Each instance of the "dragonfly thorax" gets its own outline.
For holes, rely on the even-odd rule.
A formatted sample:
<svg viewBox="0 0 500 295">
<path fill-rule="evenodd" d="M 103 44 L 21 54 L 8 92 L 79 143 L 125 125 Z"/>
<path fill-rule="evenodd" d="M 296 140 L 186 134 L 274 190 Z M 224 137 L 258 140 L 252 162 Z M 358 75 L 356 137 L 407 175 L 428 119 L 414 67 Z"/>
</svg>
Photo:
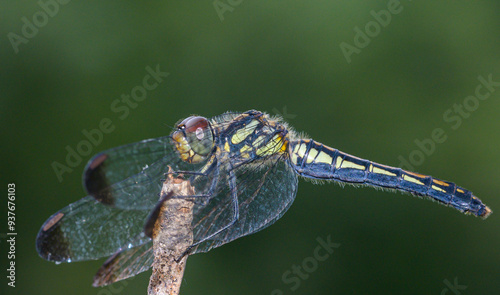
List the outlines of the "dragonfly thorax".
<svg viewBox="0 0 500 295">
<path fill-rule="evenodd" d="M 234 162 L 244 162 L 256 160 L 283 153 L 287 148 L 287 136 L 288 132 L 284 126 L 278 122 L 270 119 L 263 113 L 255 111 L 250 111 L 240 115 L 233 120 L 233 123 L 222 132 L 222 136 L 224 144 L 223 150 L 228 153 Z"/>
</svg>

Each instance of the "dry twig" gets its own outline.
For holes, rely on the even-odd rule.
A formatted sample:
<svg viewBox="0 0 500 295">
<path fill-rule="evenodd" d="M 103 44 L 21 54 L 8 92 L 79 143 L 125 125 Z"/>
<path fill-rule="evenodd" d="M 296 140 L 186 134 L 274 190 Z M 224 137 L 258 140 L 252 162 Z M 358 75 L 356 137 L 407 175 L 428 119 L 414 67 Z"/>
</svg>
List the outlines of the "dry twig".
<svg viewBox="0 0 500 295">
<path fill-rule="evenodd" d="M 187 258 L 187 254 L 179 262 L 175 261 L 183 254 L 193 242 L 192 223 L 192 217 L 193 201 L 182 198 L 170 198 L 173 196 L 187 196 L 194 195 L 194 190 L 189 181 L 169 174 L 163 186 L 160 199 L 165 201 L 156 209 L 158 216 L 154 225 L 150 227 L 152 232 L 154 258 L 148 291 L 148 295 L 172 295 L 179 294 Z"/>
</svg>

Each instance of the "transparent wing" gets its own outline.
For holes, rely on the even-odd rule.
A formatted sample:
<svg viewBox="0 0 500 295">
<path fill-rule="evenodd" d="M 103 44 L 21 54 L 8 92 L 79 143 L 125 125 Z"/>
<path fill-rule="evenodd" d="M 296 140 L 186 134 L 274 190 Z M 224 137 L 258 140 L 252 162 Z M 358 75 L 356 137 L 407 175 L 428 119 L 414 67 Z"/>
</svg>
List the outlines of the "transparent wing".
<svg viewBox="0 0 500 295">
<path fill-rule="evenodd" d="M 143 225 L 149 213 L 149 210 L 124 210 L 105 205 L 97 201 L 92 196 L 88 196 L 67 206 L 49 218 L 43 225 L 38 234 L 36 244 L 39 255 L 48 260 L 58 262 L 68 262 L 97 259 L 111 255 L 121 248 L 130 248 L 138 246 L 151 240 L 143 234 Z"/>
<path fill-rule="evenodd" d="M 233 226 L 194 248 L 191 254 L 205 252 L 241 237 L 259 231 L 272 224 L 282 216 L 291 205 L 296 195 L 298 184 L 297 176 L 281 155 L 258 162 L 244 165 L 235 171 L 237 181 L 236 185 L 239 205 L 239 218 Z M 220 179 L 215 196 L 209 200 L 207 204 L 196 204 L 194 208 L 193 231 L 195 243 L 208 237 L 230 223 L 233 216 L 232 199 L 226 179 Z"/>
<path fill-rule="evenodd" d="M 164 157 L 172 154 L 172 148 L 169 135 L 158 138 L 145 140 L 138 142 L 121 146 L 107 150 L 96 155 L 88 162 L 84 170 L 83 177 L 83 184 L 89 195 L 92 195 L 102 189 L 138 173 L 151 164 Z"/>
<path fill-rule="evenodd" d="M 97 277 L 97 284 L 104 284 L 130 276 L 149 268 L 151 263 L 149 249 L 150 239 L 143 234 L 143 227 L 151 209 L 155 206 L 166 173 L 171 167 L 173 171 L 198 171 L 205 163 L 194 165 L 183 162 L 178 156 L 169 137 L 162 137 L 112 149 L 96 155 L 86 166 L 84 176 L 84 186 L 90 195 L 66 207 L 49 218 L 42 227 L 37 238 L 37 250 L 43 258 L 58 262 L 66 262 L 96 259 L 116 253 L 103 267 L 101 276 Z M 274 156 L 263 160 L 248 163 L 233 171 L 236 176 L 236 191 L 239 203 L 239 218 L 233 226 L 194 248 L 194 253 L 206 251 L 269 226 L 282 216 L 292 203 L 297 192 L 297 176 L 282 156 Z M 194 184 L 197 195 L 212 194 L 210 199 L 198 198 L 195 203 L 193 226 L 195 242 L 203 240 L 231 223 L 233 215 L 232 198 L 226 175 L 230 160 L 226 159 L 217 169 L 204 176 L 191 176 L 191 180 L 199 179 Z M 219 173 L 219 178 L 215 177 L 213 173 Z M 229 118 L 218 124 L 225 124 Z M 211 184 L 216 184 L 214 192 Z"/>
<path fill-rule="evenodd" d="M 101 267 L 95 275 L 93 285 L 94 287 L 107 285 L 136 275 L 149 269 L 154 261 L 152 242 L 151 241 L 134 248 L 119 251 L 109 258 Z"/>
<path fill-rule="evenodd" d="M 101 203 L 121 209 L 152 209 L 158 201 L 158 197 L 166 173 L 170 167 L 175 171 L 196 171 L 202 164 L 195 165 L 184 162 L 180 159 L 170 138 L 166 136 L 119 147 L 103 152 L 93 157 L 86 166 L 84 174 L 84 185 L 88 193 Z"/>
<path fill-rule="evenodd" d="M 162 179 L 169 166 L 175 169 L 196 169 L 196 167 L 182 162 L 176 154 L 169 137 L 161 137 L 119 147 L 108 150 L 97 155 L 85 166 L 84 181 L 87 190 L 93 194 L 65 207 L 47 220 L 42 227 L 37 237 L 37 248 L 40 256 L 48 260 L 59 262 L 66 262 L 96 259 L 111 255 L 121 248 L 133 247 L 138 246 L 150 240 L 143 233 L 143 227 L 147 216 L 158 200 L 158 195 L 161 190 Z"/>
</svg>

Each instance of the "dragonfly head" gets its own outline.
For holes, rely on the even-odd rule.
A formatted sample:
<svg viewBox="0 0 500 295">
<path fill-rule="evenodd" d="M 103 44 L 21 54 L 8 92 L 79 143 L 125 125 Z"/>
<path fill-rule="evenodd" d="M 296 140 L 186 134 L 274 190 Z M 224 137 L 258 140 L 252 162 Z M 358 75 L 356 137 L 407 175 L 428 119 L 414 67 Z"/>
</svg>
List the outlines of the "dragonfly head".
<svg viewBox="0 0 500 295">
<path fill-rule="evenodd" d="M 206 159 L 213 149 L 214 147 L 214 134 L 210 123 L 206 118 L 197 116 L 192 116 L 183 120 L 177 125 L 177 129 L 172 134 L 172 138 L 174 141 L 176 148 L 179 153 L 182 160 L 191 163 L 198 163 Z"/>
</svg>

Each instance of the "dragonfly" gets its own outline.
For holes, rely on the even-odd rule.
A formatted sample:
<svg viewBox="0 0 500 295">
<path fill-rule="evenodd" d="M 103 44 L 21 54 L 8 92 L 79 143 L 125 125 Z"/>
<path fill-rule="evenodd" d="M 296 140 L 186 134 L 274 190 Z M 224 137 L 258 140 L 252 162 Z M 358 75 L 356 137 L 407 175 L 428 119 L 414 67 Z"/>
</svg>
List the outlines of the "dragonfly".
<svg viewBox="0 0 500 295">
<path fill-rule="evenodd" d="M 153 261 L 152 240 L 145 225 L 154 223 L 151 219 L 159 217 L 154 212 L 161 200 L 159 193 L 169 173 L 183 174 L 194 188 L 194 196 L 174 196 L 188 199 L 194 202 L 192 228 L 194 242 L 185 254 L 205 252 L 239 238 L 259 231 L 273 224 L 287 211 L 296 197 L 299 177 L 395 190 L 429 198 L 464 213 L 486 219 L 493 211 L 470 191 L 451 182 L 358 158 L 299 135 L 280 118 L 255 110 L 240 113 L 230 112 L 208 119 L 200 116 L 191 116 L 178 122 L 170 135 L 113 148 L 95 155 L 86 165 L 83 175 L 83 183 L 87 196 L 55 213 L 42 225 L 36 240 L 37 251 L 42 258 L 58 263 L 92 260 L 110 256 L 94 277 L 93 286 L 103 286 L 135 275 L 149 269 Z"/>
</svg>

